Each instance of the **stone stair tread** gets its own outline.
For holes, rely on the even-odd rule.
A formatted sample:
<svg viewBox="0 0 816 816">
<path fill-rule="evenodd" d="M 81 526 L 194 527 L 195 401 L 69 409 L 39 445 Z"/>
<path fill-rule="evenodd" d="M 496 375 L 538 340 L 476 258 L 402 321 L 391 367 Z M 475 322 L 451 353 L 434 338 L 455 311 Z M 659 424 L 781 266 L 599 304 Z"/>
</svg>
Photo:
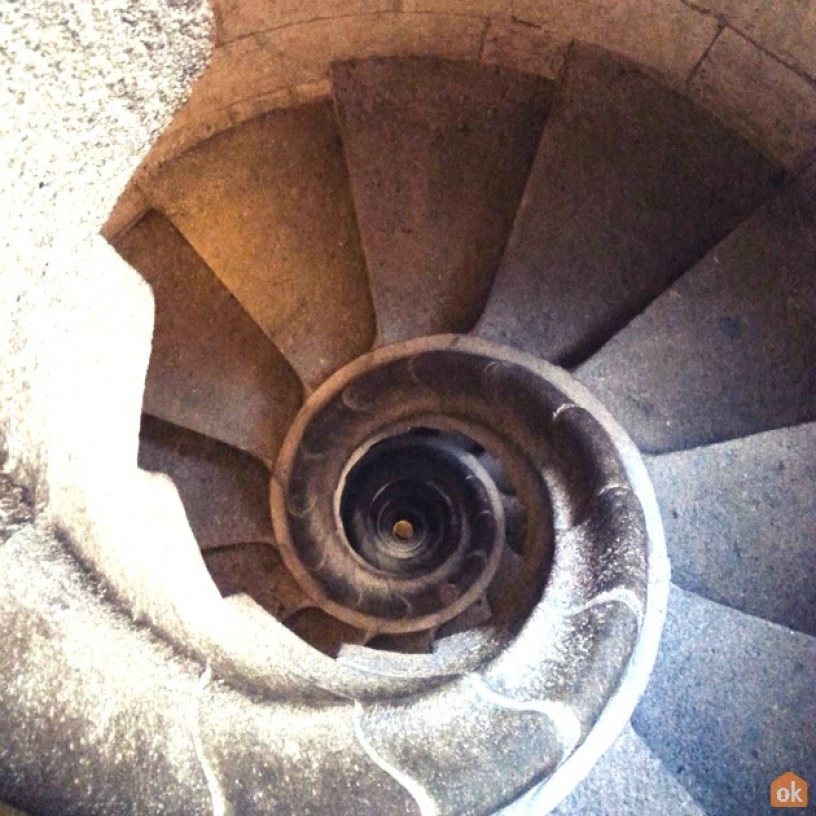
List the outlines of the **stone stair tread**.
<svg viewBox="0 0 816 816">
<path fill-rule="evenodd" d="M 554 816 L 666 816 L 704 816 L 704 812 L 699 805 L 666 768 L 631 727 L 627 726 L 609 750 L 575 791 L 552 812 Z M 515 811 L 508 807 L 506 816 L 515 816 Z"/>
<path fill-rule="evenodd" d="M 199 546 L 203 550 L 235 543 L 253 541 L 274 542 L 269 505 L 269 472 L 263 463 L 246 453 L 212 439 L 147 415 L 142 416 L 138 465 L 145 470 L 163 472 L 172 478 L 179 492 L 190 524 Z"/>
<path fill-rule="evenodd" d="M 315 387 L 335 370 L 370 348 L 374 333 L 374 317 L 340 139 L 330 100 L 294 108 L 271 112 L 216 135 L 165 165 L 142 183 L 150 199 L 165 212 L 310 387 Z"/>
<path fill-rule="evenodd" d="M 153 210 L 116 240 L 115 248 L 152 286 L 156 310 L 152 352 L 148 371 L 143 406 L 145 413 L 272 461 L 302 400 L 302 385 L 282 355 L 167 218 Z"/>
<path fill-rule="evenodd" d="M 470 330 L 482 310 L 525 183 L 552 94 L 551 81 L 497 67 L 424 58 L 391 58 L 338 63 L 332 69 L 333 87 L 378 320 L 380 341 L 385 344 L 425 335 Z"/>
<path fill-rule="evenodd" d="M 648 466 L 662 511 L 674 581 L 685 589 L 756 616 L 816 636 L 816 546 L 816 422 L 800 426 L 780 429 L 738 440 L 648 459 Z"/>
<path fill-rule="evenodd" d="M 779 626 L 673 587 L 660 651 L 651 682 L 633 717 L 634 729 L 707 812 L 728 816 L 769 812 L 769 785 L 788 770 L 807 780 L 816 779 L 816 699 L 812 693 L 816 682 L 816 638 Z"/>
<path fill-rule="evenodd" d="M 768 197 L 778 179 L 775 167 L 708 114 L 635 68 L 607 53 L 588 46 L 573 46 L 543 134 L 508 244 L 476 333 L 487 339 L 512 344 L 560 365 L 574 366 L 598 348 Z"/>
<path fill-rule="evenodd" d="M 577 377 L 603 401 L 644 451 L 661 453 L 717 442 L 816 419 L 816 171 L 816 163 L 736 229 L 578 370 Z"/>
</svg>

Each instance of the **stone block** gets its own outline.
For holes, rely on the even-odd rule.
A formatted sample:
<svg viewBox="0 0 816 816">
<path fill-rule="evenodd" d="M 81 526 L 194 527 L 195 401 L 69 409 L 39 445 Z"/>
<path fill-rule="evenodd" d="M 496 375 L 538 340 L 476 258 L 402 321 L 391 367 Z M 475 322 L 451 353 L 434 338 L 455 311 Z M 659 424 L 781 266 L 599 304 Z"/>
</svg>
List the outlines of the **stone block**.
<svg viewBox="0 0 816 816">
<path fill-rule="evenodd" d="M 216 0 L 214 6 L 217 22 L 217 42 L 226 43 L 257 32 L 284 27 L 316 20 L 388 12 L 394 8 L 394 0 L 344 0 L 340 11 L 340 4 L 328 2 L 324 0 Z"/>
<path fill-rule="evenodd" d="M 758 48 L 734 31 L 726 28 L 709 52 L 692 79 L 691 88 L 692 96 L 715 112 L 730 126 L 735 128 L 776 160 L 789 167 L 799 165 L 816 146 L 816 86 Z"/>
<path fill-rule="evenodd" d="M 517 19 L 535 24 L 565 39 L 577 38 L 619 53 L 650 69 L 676 86 L 681 85 L 710 45 L 718 30 L 718 20 L 691 9 L 679 0 L 653 0 L 647 3 L 640 0 L 607 0 L 603 3 L 565 2 L 561 0 L 514 0 L 514 14 Z"/>
<path fill-rule="evenodd" d="M 816 77 L 816 5 L 810 0 L 786 0 L 783 7 L 775 0 L 755 0 L 749 3 L 744 0 L 696 0 L 696 5 L 718 15 L 733 28 L 743 33 L 761 48 L 798 67 L 811 76 Z"/>
<path fill-rule="evenodd" d="M 509 20 L 494 20 L 490 21 L 482 50 L 481 61 L 485 63 L 496 64 L 553 79 L 557 77 L 563 65 L 568 46 L 568 42 L 540 28 Z"/>
</svg>

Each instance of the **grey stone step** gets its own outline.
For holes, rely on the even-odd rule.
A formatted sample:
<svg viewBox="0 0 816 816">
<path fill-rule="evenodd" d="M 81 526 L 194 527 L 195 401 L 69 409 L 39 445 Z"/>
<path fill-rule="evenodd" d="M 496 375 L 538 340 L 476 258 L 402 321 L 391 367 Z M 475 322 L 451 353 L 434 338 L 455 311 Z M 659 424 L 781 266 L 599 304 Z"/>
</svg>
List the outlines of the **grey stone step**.
<svg viewBox="0 0 816 816">
<path fill-rule="evenodd" d="M 391 58 L 339 63 L 332 70 L 333 86 L 376 309 L 381 343 L 389 343 L 429 334 L 469 331 L 481 313 L 518 205 L 552 95 L 552 82 L 498 67 L 423 58 Z"/>
<path fill-rule="evenodd" d="M 152 201 L 165 211 L 199 253 L 281 351 L 308 386 L 316 386 L 333 371 L 369 349 L 374 338 L 374 316 L 340 140 L 330 101 L 290 109 L 275 111 L 218 134 L 168 164 L 143 183 Z"/>
<path fill-rule="evenodd" d="M 646 459 L 662 512 L 674 581 L 682 587 L 719 602 L 797 630 L 816 636 L 816 423 L 782 429 L 708 447 Z"/>
<path fill-rule="evenodd" d="M 576 372 L 578 377 L 606 404 L 642 449 L 651 452 L 665 452 L 715 442 L 816 419 L 816 177 L 816 163 L 780 194 L 757 211 Z"/>
<path fill-rule="evenodd" d="M 774 188 L 776 169 L 743 141 L 689 101 L 619 59 L 589 46 L 572 47 L 566 70 L 547 121 L 520 208 L 487 305 L 475 332 L 486 339 L 512 344 L 559 364 L 573 366 L 598 348 L 759 205 Z"/>
<path fill-rule="evenodd" d="M 171 477 L 179 491 L 191 528 L 202 550 L 234 543 L 251 541 L 274 542 L 269 504 L 269 472 L 262 462 L 235 448 L 147 415 L 142 416 L 138 465 L 145 470 L 162 472 Z"/>
<path fill-rule="evenodd" d="M 634 731 L 630 725 L 625 730 L 587 777 L 566 800 L 552 812 L 556 816 L 668 816 L 704 816 L 705 812 Z M 512 807 L 507 816 L 517 816 Z"/>
<path fill-rule="evenodd" d="M 153 343 L 144 397 L 144 412 L 272 461 L 302 400 L 302 386 L 285 359 L 177 230 L 162 214 L 152 211 L 115 242 L 116 249 L 152 286 L 156 307 Z"/>
<path fill-rule="evenodd" d="M 769 804 L 769 784 L 789 770 L 806 780 L 816 780 L 816 639 L 728 608 L 673 587 L 662 644 L 650 685 L 633 718 L 634 729 L 707 812 L 721 816 L 774 813 Z"/>
</svg>

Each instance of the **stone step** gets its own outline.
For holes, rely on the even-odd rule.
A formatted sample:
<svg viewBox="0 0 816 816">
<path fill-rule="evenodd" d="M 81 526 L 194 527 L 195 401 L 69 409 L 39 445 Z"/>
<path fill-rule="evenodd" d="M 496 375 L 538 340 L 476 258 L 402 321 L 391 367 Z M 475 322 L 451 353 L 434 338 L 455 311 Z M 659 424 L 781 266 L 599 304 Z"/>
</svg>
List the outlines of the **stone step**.
<svg viewBox="0 0 816 816">
<path fill-rule="evenodd" d="M 200 548 L 204 550 L 241 542 L 274 542 L 269 504 L 269 472 L 262 462 L 235 448 L 147 415 L 142 416 L 138 465 L 144 470 L 163 472 L 172 478 L 180 494 L 189 522 Z"/>
<path fill-rule="evenodd" d="M 704 816 L 705 812 L 634 731 L 629 725 L 588 776 L 565 801 L 553 811 L 553 816 L 670 816 Z M 526 811 L 507 808 L 507 816 L 521 816 Z M 529 812 L 533 816 L 539 815 Z"/>
<path fill-rule="evenodd" d="M 369 349 L 374 337 L 374 317 L 340 139 L 330 101 L 272 112 L 218 134 L 164 166 L 143 184 L 150 199 L 166 213 L 204 260 L 283 353 L 307 385 L 314 388 L 335 370 Z"/>
<path fill-rule="evenodd" d="M 643 450 L 664 453 L 816 420 L 816 179 L 816 163 L 718 245 L 580 369 L 576 375 L 607 405 Z"/>
<path fill-rule="evenodd" d="M 671 594 L 662 644 L 651 683 L 633 718 L 634 729 L 707 812 L 724 816 L 772 812 L 769 803 L 769 785 L 788 770 L 808 781 L 816 778 L 816 639 L 725 607 L 675 587 Z"/>
<path fill-rule="evenodd" d="M 302 386 L 285 359 L 175 227 L 160 212 L 152 211 L 116 241 L 116 249 L 151 285 L 155 300 L 155 321 L 152 352 L 147 377 L 143 407 L 146 413 L 272 461 L 302 400 Z"/>
<path fill-rule="evenodd" d="M 475 331 L 480 337 L 517 346 L 561 365 L 573 366 L 591 354 L 747 216 L 773 191 L 777 173 L 772 165 L 744 142 L 686 99 L 608 53 L 586 46 L 574 46 L 545 127 L 515 223 L 484 313 Z"/>
<path fill-rule="evenodd" d="M 816 423 L 773 431 L 717 445 L 646 459 L 662 512 L 674 582 L 683 588 L 751 614 L 812 635 L 816 635 L 816 547 Z"/>
<path fill-rule="evenodd" d="M 498 67 L 423 58 L 390 58 L 338 63 L 332 69 L 333 87 L 377 314 L 380 342 L 388 343 L 431 334 L 469 331 L 481 313 L 518 205 L 552 95 L 552 82 Z"/>
</svg>

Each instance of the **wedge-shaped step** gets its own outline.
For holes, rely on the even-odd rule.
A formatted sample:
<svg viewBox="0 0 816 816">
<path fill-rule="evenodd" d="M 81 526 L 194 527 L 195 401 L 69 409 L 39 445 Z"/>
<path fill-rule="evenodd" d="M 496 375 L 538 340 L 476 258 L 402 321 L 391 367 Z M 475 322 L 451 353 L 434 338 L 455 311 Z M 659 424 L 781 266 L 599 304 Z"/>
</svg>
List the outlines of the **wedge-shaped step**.
<svg viewBox="0 0 816 816">
<path fill-rule="evenodd" d="M 812 693 L 816 682 L 816 639 L 794 632 L 673 588 L 660 652 L 649 689 L 632 719 L 636 731 L 708 813 L 727 816 L 769 812 L 769 785 L 788 770 L 807 780 L 816 779 L 816 699 Z"/>
<path fill-rule="evenodd" d="M 496 67 L 418 58 L 368 60 L 338 64 L 333 67 L 334 90 L 378 319 L 380 342 L 389 343 L 424 335 L 470 330 L 481 312 L 517 208 L 551 98 L 552 82 Z"/>
<path fill-rule="evenodd" d="M 152 286 L 156 307 L 154 337 L 144 399 L 144 412 L 273 461 L 302 399 L 301 383 L 284 358 L 164 215 L 153 211 L 116 241 L 116 249 Z"/>
<path fill-rule="evenodd" d="M 629 725 L 588 776 L 568 798 L 553 812 L 555 816 L 644 816 L 648 814 L 671 814 L 675 816 L 704 816 L 704 812 L 677 780 L 663 765 L 631 727 Z"/>
<path fill-rule="evenodd" d="M 509 343 L 564 365 L 574 365 L 596 349 L 751 212 L 773 190 L 774 168 L 745 143 L 683 97 L 663 87 L 633 67 L 593 48 L 575 47 L 569 57 L 566 72 L 546 124 L 516 222 L 485 312 L 475 332 L 488 339 Z"/>
<path fill-rule="evenodd" d="M 274 541 L 269 505 L 269 471 L 260 461 L 241 451 L 190 431 L 144 414 L 140 433 L 139 466 L 145 470 L 162 472 L 171 477 L 177 487 L 193 532 L 202 550 L 234 543 L 253 541 Z"/>
<path fill-rule="evenodd" d="M 674 582 L 706 597 L 797 630 L 816 636 L 816 423 L 780 430 L 718 445 L 654 458 L 647 462 L 662 510 Z"/>
<path fill-rule="evenodd" d="M 712 251 L 579 370 L 577 375 L 611 410 L 643 450 L 665 452 L 710 443 L 816 419 L 816 168 L 814 164 L 781 194 L 765 205 Z"/>
<path fill-rule="evenodd" d="M 337 368 L 369 349 L 374 337 L 374 318 L 339 136 L 330 102 L 270 113 L 211 138 L 161 169 L 147 184 L 149 196 L 163 209 L 310 386 L 316 386 Z"/>
<path fill-rule="evenodd" d="M 284 566 L 278 553 L 269 543 L 256 541 L 209 549 L 203 553 L 205 563 L 216 585 L 223 596 L 227 597 L 243 593 L 251 597 L 254 601 L 279 620 L 284 619 L 312 603 L 299 588 Z"/>
</svg>

